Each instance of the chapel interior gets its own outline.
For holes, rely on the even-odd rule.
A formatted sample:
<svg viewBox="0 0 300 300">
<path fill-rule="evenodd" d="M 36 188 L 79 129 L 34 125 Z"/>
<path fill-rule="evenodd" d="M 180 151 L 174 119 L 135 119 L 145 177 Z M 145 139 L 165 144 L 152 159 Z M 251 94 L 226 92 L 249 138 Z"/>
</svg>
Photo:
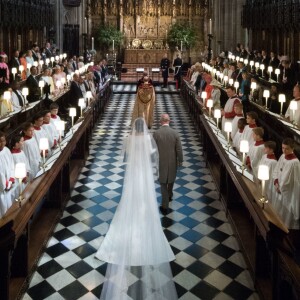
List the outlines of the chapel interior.
<svg viewBox="0 0 300 300">
<path fill-rule="evenodd" d="M 171 119 L 170 126 L 179 133 L 183 149 L 183 165 L 178 168 L 171 201 L 167 212 L 160 212 L 161 226 L 176 258 L 170 264 L 178 298 L 182 300 L 211 299 L 225 300 L 300 299 L 300 21 L 300 0 L 27 0 L 0 0 L 0 299 L 9 300 L 76 299 L 89 300 L 100 299 L 108 264 L 94 257 L 101 240 L 107 232 L 122 195 L 124 168 L 120 162 L 124 138 L 130 133 L 134 103 L 138 101 L 137 84 L 145 77 L 149 78 L 154 91 L 153 118 L 149 131 L 152 135 L 160 126 L 160 115 L 167 113 Z M 37 134 L 41 127 L 53 122 L 52 139 L 37 144 L 27 152 L 18 144 L 29 144 L 28 130 Z M 21 171 L 8 163 L 8 157 L 25 152 L 30 167 Z M 143 283 L 143 278 L 132 272 L 127 294 L 129 299 L 142 300 L 139 296 L 130 294 L 133 287 Z M 158 210 L 161 203 L 160 182 L 155 182 Z M 261 159 L 272 157 L 272 167 Z M 249 138 L 244 138 L 247 127 Z M 246 148 L 241 145 L 247 139 Z"/>
</svg>

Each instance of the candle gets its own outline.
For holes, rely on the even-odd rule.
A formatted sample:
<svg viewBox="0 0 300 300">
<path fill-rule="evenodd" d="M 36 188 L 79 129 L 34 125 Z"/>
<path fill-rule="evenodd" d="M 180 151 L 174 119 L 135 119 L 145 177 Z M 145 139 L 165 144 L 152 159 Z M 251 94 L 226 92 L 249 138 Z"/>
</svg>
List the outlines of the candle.
<svg viewBox="0 0 300 300">
<path fill-rule="evenodd" d="M 41 96 L 43 96 L 43 89 L 45 84 L 46 83 L 42 80 L 39 81 L 39 86 L 41 90 Z"/>
<path fill-rule="evenodd" d="M 294 122 L 295 120 L 295 112 L 298 108 L 297 101 L 293 100 L 290 102 L 290 110 L 292 110 L 292 120 L 290 121 Z"/>
<path fill-rule="evenodd" d="M 80 106 L 81 112 L 81 119 L 82 117 L 82 111 L 85 103 L 84 98 L 79 98 L 78 102 L 78 106 Z"/>
<path fill-rule="evenodd" d="M 92 42 L 92 50 L 94 50 L 94 37 L 91 38 Z"/>
<path fill-rule="evenodd" d="M 23 95 L 25 99 L 23 109 L 27 108 L 26 107 L 25 105 L 27 100 L 27 96 L 29 95 L 29 89 L 26 87 L 25 86 L 22 90 L 22 95 Z"/>
<path fill-rule="evenodd" d="M 87 91 L 86 93 L 86 97 L 88 101 L 88 105 L 91 104 L 89 103 L 91 98 L 92 98 L 92 94 L 91 91 Z"/>
<path fill-rule="evenodd" d="M 232 131 L 232 123 L 230 122 L 225 122 L 224 127 L 224 131 L 227 132 L 227 135 L 228 149 L 230 145 L 230 134 Z"/>
<path fill-rule="evenodd" d="M 221 110 L 219 109 L 215 109 L 214 113 L 214 117 L 218 120 L 216 120 L 217 132 L 218 134 L 219 126 L 218 128 L 219 120 L 221 117 Z"/>
<path fill-rule="evenodd" d="M 262 198 L 259 200 L 263 203 L 263 207 L 264 209 L 264 204 L 268 202 L 268 201 L 265 197 L 265 181 L 268 180 L 269 180 L 269 166 L 265 165 L 259 165 L 258 172 L 258 179 L 261 180 L 262 186 Z"/>
<path fill-rule="evenodd" d="M 281 104 L 281 108 L 280 113 L 282 116 L 283 104 L 285 101 L 286 103 L 286 99 L 285 94 L 279 94 L 279 101 Z"/>
<path fill-rule="evenodd" d="M 249 144 L 248 140 L 242 140 L 240 143 L 240 152 L 243 154 L 242 159 L 242 174 L 243 174 L 245 166 L 244 167 L 245 161 L 245 154 L 249 152 Z"/>
<path fill-rule="evenodd" d="M 113 44 L 112 49 L 114 52 L 114 41 L 113 39 Z"/>
<path fill-rule="evenodd" d="M 43 166 L 45 169 L 46 150 L 50 149 L 49 148 L 49 143 L 48 138 L 41 138 L 39 141 L 39 147 L 42 152 L 43 156 Z"/>
<path fill-rule="evenodd" d="M 276 68 L 278 69 L 275 69 L 275 73 L 277 76 L 277 83 L 278 81 L 278 77 L 280 73 L 280 69 Z"/>
<path fill-rule="evenodd" d="M 213 100 L 212 99 L 208 99 L 207 102 L 207 106 L 209 109 L 209 119 L 211 116 L 211 109 L 213 106 Z"/>
<path fill-rule="evenodd" d="M 76 115 L 76 108 L 75 107 L 71 107 L 69 110 L 69 116 L 71 116 L 72 120 L 72 128 L 74 125 L 74 118 Z"/>
<path fill-rule="evenodd" d="M 13 78 L 15 81 L 15 74 L 17 73 L 17 69 L 15 67 L 13 68 L 12 69 Z"/>
<path fill-rule="evenodd" d="M 209 34 L 212 34 L 212 20 L 210 17 L 209 22 Z"/>
<path fill-rule="evenodd" d="M 183 43 L 181 39 L 181 44 L 180 49 L 182 53 L 183 46 Z"/>
<path fill-rule="evenodd" d="M 257 87 L 257 83 L 255 82 L 251 82 L 251 86 L 252 96 L 253 98 L 254 89 L 255 91 Z"/>
<path fill-rule="evenodd" d="M 264 90 L 263 93 L 263 97 L 267 98 L 266 99 L 266 109 L 268 109 L 268 99 L 270 96 L 270 91 L 268 90 Z"/>
<path fill-rule="evenodd" d="M 24 66 L 22 65 L 19 66 L 19 71 L 22 72 L 24 71 Z"/>
</svg>

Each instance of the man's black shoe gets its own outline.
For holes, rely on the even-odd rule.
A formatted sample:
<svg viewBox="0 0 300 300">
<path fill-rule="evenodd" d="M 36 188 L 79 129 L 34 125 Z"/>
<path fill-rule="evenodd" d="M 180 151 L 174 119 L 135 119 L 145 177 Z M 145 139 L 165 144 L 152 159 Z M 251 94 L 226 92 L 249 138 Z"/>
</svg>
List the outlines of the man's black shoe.
<svg viewBox="0 0 300 300">
<path fill-rule="evenodd" d="M 168 214 L 168 209 L 164 208 L 161 206 L 159 208 L 162 214 L 164 215 Z"/>
</svg>

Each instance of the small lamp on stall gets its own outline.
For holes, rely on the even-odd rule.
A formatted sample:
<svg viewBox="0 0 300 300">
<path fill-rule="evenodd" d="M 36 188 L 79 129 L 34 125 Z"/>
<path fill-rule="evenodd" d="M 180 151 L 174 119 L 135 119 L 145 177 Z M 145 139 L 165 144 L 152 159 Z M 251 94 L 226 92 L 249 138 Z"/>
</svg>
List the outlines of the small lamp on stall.
<svg viewBox="0 0 300 300">
<path fill-rule="evenodd" d="M 5 98 L 7 109 L 7 114 L 13 111 L 13 107 L 10 101 L 11 99 L 11 92 L 9 91 L 5 91 L 3 95 L 4 100 Z"/>
<path fill-rule="evenodd" d="M 285 94 L 279 94 L 279 99 L 278 97 L 279 100 L 278 101 L 280 102 L 281 106 L 280 111 L 280 115 L 284 114 L 283 113 L 283 103 L 287 102 L 286 101 L 286 97 Z"/>
<path fill-rule="evenodd" d="M 251 70 L 254 65 L 254 61 L 252 59 L 249 63 Z"/>
<path fill-rule="evenodd" d="M 52 68 L 54 65 L 54 59 L 55 61 L 54 57 L 52 57 L 50 58 L 51 64 Z"/>
<path fill-rule="evenodd" d="M 262 77 L 264 77 L 265 64 L 264 66 L 264 64 L 260 64 L 260 68 L 262 72 Z"/>
<path fill-rule="evenodd" d="M 46 160 L 46 152 L 49 148 L 49 143 L 48 138 L 41 138 L 39 141 L 39 148 L 42 152 L 43 162 L 42 167 L 44 170 L 45 172 L 45 170 L 46 164 L 45 166 Z"/>
<path fill-rule="evenodd" d="M 91 91 L 87 91 L 86 93 L 87 103 L 88 107 L 90 104 L 90 99 L 92 98 L 92 94 Z"/>
<path fill-rule="evenodd" d="M 59 92 L 61 85 L 62 85 L 61 80 L 57 80 L 56 82 L 56 86 Z"/>
<path fill-rule="evenodd" d="M 244 65 L 247 66 L 249 61 L 247 60 L 249 59 L 244 59 Z"/>
<path fill-rule="evenodd" d="M 60 79 L 63 89 L 65 88 L 66 78 L 63 77 Z"/>
<path fill-rule="evenodd" d="M 257 87 L 257 83 L 255 82 L 251 82 L 251 87 L 250 85 L 252 96 L 253 98 L 254 91 L 254 89 L 255 91 Z"/>
<path fill-rule="evenodd" d="M 50 59 L 48 58 L 46 58 L 45 62 L 46 66 L 48 66 L 50 62 Z"/>
<path fill-rule="evenodd" d="M 260 66 L 259 62 L 255 62 L 255 64 L 256 74 L 258 71 Z"/>
<path fill-rule="evenodd" d="M 272 66 L 268 66 L 269 79 L 270 78 L 271 80 L 271 76 L 273 71 L 273 67 Z"/>
<path fill-rule="evenodd" d="M 27 63 L 27 68 L 30 72 L 30 68 L 33 66 L 29 63 Z"/>
<path fill-rule="evenodd" d="M 266 100 L 265 107 L 266 105 L 266 110 L 268 110 L 268 99 L 270 96 L 270 90 L 264 90 L 263 92 L 263 96 Z"/>
<path fill-rule="evenodd" d="M 279 78 L 280 70 L 278 67 L 276 70 L 275 68 L 275 73 L 277 77 L 277 82 L 279 82 Z"/>
<path fill-rule="evenodd" d="M 269 166 L 265 165 L 259 165 L 258 170 L 258 179 L 261 180 L 261 193 L 262 197 L 260 198 L 260 202 L 261 202 L 263 206 L 262 207 L 264 210 L 264 204 L 267 203 L 268 203 L 268 199 L 266 198 L 265 189 L 265 181 L 268 180 L 269 180 Z"/>
<path fill-rule="evenodd" d="M 67 84 L 69 87 L 69 83 L 71 80 L 71 75 L 69 74 L 67 74 Z"/>
<path fill-rule="evenodd" d="M 229 80 L 229 85 L 232 86 L 234 82 L 234 81 L 231 77 Z"/>
<path fill-rule="evenodd" d="M 17 199 L 15 200 L 19 203 L 19 207 L 21 207 L 21 201 L 25 199 L 24 198 L 22 195 L 23 190 L 22 187 L 22 183 L 23 179 L 27 176 L 27 173 L 25 163 L 16 163 L 15 168 L 15 178 L 18 179 L 19 183 L 19 195 Z"/>
<path fill-rule="evenodd" d="M 69 111 L 69 115 L 72 119 L 72 128 L 74 125 L 74 118 L 76 115 L 76 108 L 72 107 L 71 107 Z"/>
<path fill-rule="evenodd" d="M 22 65 L 20 65 L 19 68 L 20 73 L 22 73 L 24 70 L 24 66 Z"/>
<path fill-rule="evenodd" d="M 297 101 L 293 100 L 290 102 L 290 110 L 292 110 L 292 120 L 291 120 L 293 124 L 298 125 L 296 124 L 295 123 L 295 112 L 298 108 L 298 104 Z"/>
<path fill-rule="evenodd" d="M 25 86 L 22 90 L 22 94 L 25 98 L 23 109 L 25 110 L 26 109 L 26 105 L 27 97 L 29 94 L 29 89 L 26 87 Z"/>
<path fill-rule="evenodd" d="M 238 80 L 237 82 L 236 80 L 234 83 L 235 90 L 236 88 L 236 94 L 238 92 L 239 84 Z"/>
<path fill-rule="evenodd" d="M 223 79 L 224 83 L 225 88 L 226 87 L 228 80 L 229 79 L 227 75 L 225 75 Z"/>
<path fill-rule="evenodd" d="M 227 134 L 227 145 L 229 151 L 230 145 L 230 134 L 232 131 L 232 122 L 225 122 L 224 126 L 224 130 Z"/>
<path fill-rule="evenodd" d="M 207 106 L 209 110 L 209 118 L 211 118 L 211 110 L 213 106 L 213 100 L 212 99 L 208 99 L 206 105 L 207 103 Z"/>
<path fill-rule="evenodd" d="M 214 112 L 214 116 L 216 119 L 217 133 L 218 135 L 219 127 L 219 120 L 221 117 L 221 110 L 219 109 L 215 109 Z"/>
<path fill-rule="evenodd" d="M 41 69 L 42 69 L 44 62 L 45 61 L 41 60 L 39 62 Z"/>
<path fill-rule="evenodd" d="M 38 67 L 38 62 L 36 61 L 34 61 L 33 66 Z"/>
<path fill-rule="evenodd" d="M 240 153 L 242 153 L 242 174 L 244 173 L 245 165 L 245 156 L 247 152 L 248 154 L 249 150 L 249 142 L 246 140 L 241 140 L 240 145 Z"/>
<path fill-rule="evenodd" d="M 17 68 L 14 67 L 14 69 L 13 67 L 11 71 L 13 75 L 13 80 L 15 80 L 15 75 L 17 72 Z"/>
<path fill-rule="evenodd" d="M 220 78 L 220 82 L 223 83 L 224 74 L 222 73 L 220 73 L 219 78 Z"/>
<path fill-rule="evenodd" d="M 207 97 L 207 92 L 203 91 L 202 90 L 201 97 L 203 100 L 203 105 L 205 105 L 205 100 Z"/>
<path fill-rule="evenodd" d="M 61 151 L 61 146 L 62 136 L 64 132 L 65 128 L 65 122 L 61 120 L 55 123 L 55 124 L 57 131 L 58 129 L 59 135 L 59 141 L 58 141 L 60 149 Z"/>
<path fill-rule="evenodd" d="M 41 97 L 43 97 L 43 89 L 45 85 L 45 84 L 44 80 L 40 80 L 39 82 L 39 86 L 41 91 Z"/>
<path fill-rule="evenodd" d="M 79 98 L 78 102 L 78 106 L 80 106 L 81 112 L 80 118 L 83 118 L 82 111 L 85 104 L 85 102 L 84 98 Z"/>
</svg>

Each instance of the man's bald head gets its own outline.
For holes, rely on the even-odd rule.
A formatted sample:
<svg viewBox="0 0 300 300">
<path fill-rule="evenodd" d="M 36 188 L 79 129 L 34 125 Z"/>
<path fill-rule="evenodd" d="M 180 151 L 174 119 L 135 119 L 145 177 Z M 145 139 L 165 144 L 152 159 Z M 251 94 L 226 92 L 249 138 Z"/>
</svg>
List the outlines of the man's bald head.
<svg viewBox="0 0 300 300">
<path fill-rule="evenodd" d="M 170 120 L 170 118 L 168 114 L 162 114 L 160 120 L 161 124 L 169 124 Z"/>
</svg>

